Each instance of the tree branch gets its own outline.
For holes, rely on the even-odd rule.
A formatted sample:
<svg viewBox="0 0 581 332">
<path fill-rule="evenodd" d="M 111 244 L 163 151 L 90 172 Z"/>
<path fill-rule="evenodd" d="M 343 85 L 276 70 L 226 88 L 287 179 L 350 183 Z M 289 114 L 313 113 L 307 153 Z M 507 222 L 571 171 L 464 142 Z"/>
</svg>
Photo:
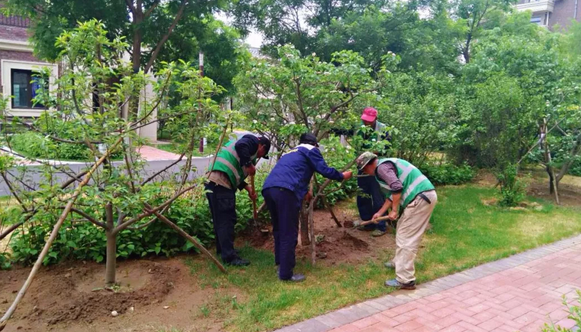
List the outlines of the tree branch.
<svg viewBox="0 0 581 332">
<path fill-rule="evenodd" d="M 167 32 L 157 44 L 144 70 L 146 74 L 152 66 L 158 55 L 161 49 L 173 31 L 177 24 L 180 20 L 183 14 L 185 8 L 189 0 L 182 0 L 180 7 L 172 23 Z"/>
<path fill-rule="evenodd" d="M 90 222 L 96 225 L 105 229 L 107 229 L 108 228 L 106 224 L 103 223 L 98 221 L 94 218 L 88 214 L 81 210 L 77 209 L 73 207 L 73 208 L 70 209 L 71 211 L 76 213 L 83 217 Z M 59 207 L 59 209 L 63 210 L 66 208 L 64 207 Z"/>
<path fill-rule="evenodd" d="M 144 18 L 146 18 L 151 15 L 151 14 L 156 7 L 160 4 L 160 1 L 158 0 L 156 0 L 152 5 L 144 14 Z"/>
<path fill-rule="evenodd" d="M 299 109 L 302 115 L 304 124 L 305 124 L 306 128 L 310 129 L 308 121 L 308 117 L 304 110 L 302 99 L 302 94 L 301 89 L 300 78 L 296 78 L 292 80 L 295 82 L 297 98 Z"/>
<path fill-rule="evenodd" d="M 10 192 L 15 198 L 18 202 L 24 211 L 24 212 L 28 212 L 28 211 L 22 200 L 20 198 L 16 192 L 13 188 L 10 182 L 7 178 L 5 172 L 0 172 L 0 175 L 8 187 L 8 188 Z"/>
<path fill-rule="evenodd" d="M 141 220 L 144 218 L 149 216 L 160 210 L 161 210 L 170 205 L 178 198 L 185 193 L 197 187 L 198 183 L 191 186 L 181 190 L 168 200 L 164 203 L 154 208 L 150 208 L 151 211 L 146 212 L 139 215 L 131 219 L 124 222 L 113 229 L 113 233 L 116 234 L 125 229 L 132 224 Z"/>
</svg>

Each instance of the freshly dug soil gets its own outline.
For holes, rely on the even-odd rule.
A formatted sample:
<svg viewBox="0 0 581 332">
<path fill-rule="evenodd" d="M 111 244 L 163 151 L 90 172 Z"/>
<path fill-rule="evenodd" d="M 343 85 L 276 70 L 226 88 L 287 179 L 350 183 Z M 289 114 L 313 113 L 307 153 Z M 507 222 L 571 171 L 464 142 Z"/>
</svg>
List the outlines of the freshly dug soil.
<svg viewBox="0 0 581 332">
<path fill-rule="evenodd" d="M 356 212 L 346 207 L 345 204 L 341 204 L 333 210 L 343 227 L 338 227 L 331 215 L 327 210 L 318 210 L 314 211 L 315 236 L 317 240 L 316 251 L 317 249 L 317 261 L 324 264 L 333 265 L 341 263 L 355 263 L 366 260 L 379 254 L 388 249 L 395 248 L 395 244 L 393 232 L 389 227 L 386 235 L 379 237 L 372 237 L 370 232 L 362 231 L 353 228 L 353 222 L 359 218 Z M 239 240 L 241 246 L 243 241 L 249 241 L 252 246 L 258 248 L 273 251 L 274 247 L 272 231 L 272 227 L 267 227 L 270 233 L 262 233 L 257 230 L 247 234 Z M 298 259 L 311 260 L 311 245 L 303 246 L 299 243 L 296 253 Z"/>
<path fill-rule="evenodd" d="M 191 331 L 219 331 L 221 324 L 198 317 L 200 307 L 207 302 L 214 290 L 199 289 L 196 281 L 181 258 L 172 259 L 138 260 L 120 262 L 117 271 L 119 286 L 112 289 L 104 289 L 104 266 L 95 263 L 73 262 L 42 268 L 4 331 L 55 331 L 78 332 L 105 331 L 160 331 L 174 327 Z M 16 268 L 11 271 L 0 271 L 0 312 L 5 312 L 29 273 L 30 268 Z M 226 290 L 234 296 L 241 296 L 234 290 Z M 117 316 L 112 315 L 113 310 L 117 312 Z"/>
</svg>

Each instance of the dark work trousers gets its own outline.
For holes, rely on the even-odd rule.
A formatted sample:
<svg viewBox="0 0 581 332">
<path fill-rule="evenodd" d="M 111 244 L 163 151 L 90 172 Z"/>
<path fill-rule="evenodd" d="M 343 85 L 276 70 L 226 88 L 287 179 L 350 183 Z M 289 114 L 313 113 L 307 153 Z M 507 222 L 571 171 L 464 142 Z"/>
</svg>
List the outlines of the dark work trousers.
<svg viewBox="0 0 581 332">
<path fill-rule="evenodd" d="M 275 244 L 275 263 L 280 266 L 279 273 L 279 279 L 284 280 L 290 279 L 293 275 L 293 270 L 295 266 L 295 250 L 297 245 L 299 224 L 299 217 L 301 204 L 293 192 L 282 188 L 274 187 L 265 189 L 262 191 L 266 205 L 270 212 L 273 228 L 273 232 Z"/>
<path fill-rule="evenodd" d="M 365 177 L 357 177 L 358 186 L 367 198 L 360 195 L 357 196 L 357 206 L 361 220 L 366 221 L 371 220 L 374 214 L 377 213 L 385 202 L 385 198 L 377 181 L 374 176 L 369 176 Z M 370 229 L 378 229 L 382 231 L 386 231 L 386 221 L 382 221 L 375 225 L 368 225 Z M 361 171 L 357 174 L 362 175 Z"/>
<path fill-rule="evenodd" d="M 205 186 L 206 190 L 209 191 L 206 195 L 209 203 L 216 239 L 216 248 L 217 252 L 221 257 L 224 262 L 230 262 L 237 257 L 234 247 L 234 227 L 237 220 L 236 211 L 236 191 L 219 185 L 209 181 Z"/>
</svg>

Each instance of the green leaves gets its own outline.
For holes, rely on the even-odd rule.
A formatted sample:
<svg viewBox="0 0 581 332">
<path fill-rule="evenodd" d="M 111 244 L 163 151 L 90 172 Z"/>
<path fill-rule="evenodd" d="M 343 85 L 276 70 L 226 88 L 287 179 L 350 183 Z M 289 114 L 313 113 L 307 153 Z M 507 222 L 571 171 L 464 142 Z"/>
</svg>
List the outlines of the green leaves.
<svg viewBox="0 0 581 332">
<path fill-rule="evenodd" d="M 235 83 L 240 95 L 240 106 L 247 119 L 247 124 L 252 130 L 269 136 L 279 151 L 283 151 L 287 147 L 294 144 L 294 140 L 302 133 L 311 131 L 320 137 L 347 119 L 352 119 L 353 113 L 354 101 L 371 93 L 375 88 L 375 81 L 371 78 L 369 69 L 363 65 L 364 61 L 358 54 L 348 51 L 336 53 L 333 57 L 333 62 L 323 62 L 314 54 L 302 57 L 294 47 L 288 45 L 279 48 L 280 62 L 274 63 L 264 60 L 254 59 L 248 63 L 248 70 L 242 73 L 236 78 Z"/>
</svg>

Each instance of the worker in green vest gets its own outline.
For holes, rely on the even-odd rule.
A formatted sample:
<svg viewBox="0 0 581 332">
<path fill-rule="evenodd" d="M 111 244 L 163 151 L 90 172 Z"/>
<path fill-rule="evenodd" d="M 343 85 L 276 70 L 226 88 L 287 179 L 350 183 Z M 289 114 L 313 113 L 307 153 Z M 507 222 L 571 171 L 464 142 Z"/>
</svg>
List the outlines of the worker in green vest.
<svg viewBox="0 0 581 332">
<path fill-rule="evenodd" d="M 236 189 L 246 189 L 251 200 L 255 200 L 257 196 L 252 187 L 245 182 L 246 176 L 253 176 L 256 171 L 255 166 L 259 158 L 267 159 L 271 143 L 267 138 L 248 134 L 239 139 L 231 141 L 225 144 L 217 155 L 214 164 L 209 167 L 208 181 L 205 186 L 215 232 L 217 254 L 221 255 L 223 262 L 233 266 L 245 266 L 251 263 L 240 257 L 234 248 L 234 227 L 237 221 L 236 208 Z"/>
<path fill-rule="evenodd" d="M 382 207 L 373 217 L 373 219 L 381 218 L 391 207 L 388 217 L 392 220 L 398 220 L 396 231 L 396 251 L 394 259 L 390 262 L 386 263 L 386 267 L 395 269 L 397 278 L 385 281 L 385 286 L 406 289 L 415 289 L 415 272 L 414 261 L 423 235 L 427 227 L 434 208 L 437 202 L 437 195 L 434 186 L 425 175 L 412 164 L 402 159 L 394 158 L 379 158 L 371 152 L 365 152 L 357 158 L 358 168 L 365 174 L 374 176 L 386 198 Z"/>
</svg>

